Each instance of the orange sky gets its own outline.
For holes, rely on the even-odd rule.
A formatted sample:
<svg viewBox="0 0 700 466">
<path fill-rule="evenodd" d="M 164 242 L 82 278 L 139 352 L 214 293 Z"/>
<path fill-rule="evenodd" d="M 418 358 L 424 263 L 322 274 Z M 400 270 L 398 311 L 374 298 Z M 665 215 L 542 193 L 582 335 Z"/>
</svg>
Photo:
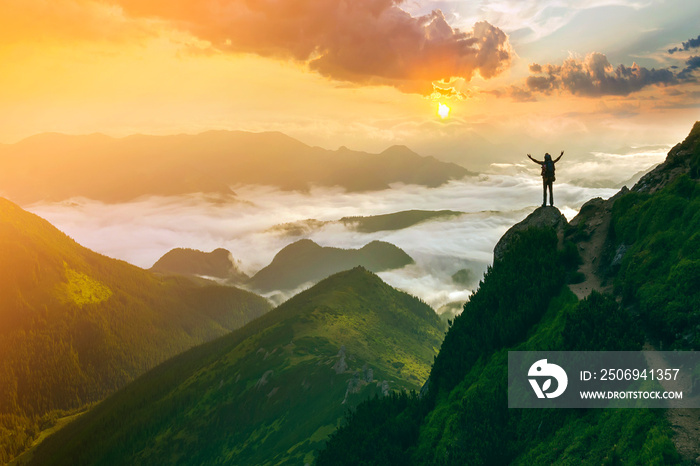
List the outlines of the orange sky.
<svg viewBox="0 0 700 466">
<path fill-rule="evenodd" d="M 697 18 L 700 8 L 692 1 L 649 2 L 617 1 L 557 2 L 561 11 L 547 7 L 553 2 L 483 2 L 468 12 L 462 1 L 395 2 L 391 0 L 324 1 L 180 0 L 4 0 L 0 5 L 0 109 L 0 142 L 11 143 L 33 134 L 50 131 L 78 134 L 98 132 L 112 135 L 194 133 L 210 129 L 279 130 L 308 143 L 334 148 L 341 145 L 377 152 L 393 144 L 406 144 L 420 152 L 471 165 L 505 160 L 521 146 L 536 149 L 564 144 L 591 151 L 626 145 L 670 144 L 681 139 L 700 116 L 700 92 L 693 57 L 700 54 L 692 40 L 700 31 L 688 18 Z M 451 80 L 451 96 L 430 95 L 438 79 Z M 442 121 L 437 114 L 438 101 L 451 106 L 450 118 Z M 674 45 L 681 50 L 671 54 L 666 51 Z M 607 29 L 595 30 L 603 22 Z"/>
</svg>

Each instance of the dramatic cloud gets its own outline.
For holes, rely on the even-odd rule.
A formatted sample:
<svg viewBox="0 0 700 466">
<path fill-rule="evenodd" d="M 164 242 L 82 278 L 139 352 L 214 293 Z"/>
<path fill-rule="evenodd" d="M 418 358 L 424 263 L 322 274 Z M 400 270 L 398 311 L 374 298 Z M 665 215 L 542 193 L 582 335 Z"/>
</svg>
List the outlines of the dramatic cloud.
<svg viewBox="0 0 700 466">
<path fill-rule="evenodd" d="M 436 308 L 449 302 L 466 300 L 470 290 L 453 282 L 450 275 L 465 267 L 478 275 L 491 260 L 493 247 L 502 234 L 514 223 L 523 219 L 539 202 L 541 191 L 539 169 L 533 163 L 528 172 L 514 175 L 493 175 L 453 182 L 439 188 L 428 188 L 417 186 L 396 186 L 390 190 L 368 193 L 346 193 L 341 190 L 315 189 L 308 193 L 286 192 L 264 187 L 240 187 L 235 198 L 215 198 L 199 195 L 143 199 L 123 204 L 105 204 L 83 199 L 75 199 L 71 202 L 29 206 L 30 210 L 47 219 L 82 244 L 96 251 L 148 268 L 164 253 L 175 247 L 188 247 L 208 251 L 221 247 L 230 250 L 245 272 L 251 274 L 268 264 L 281 248 L 302 237 L 307 237 L 324 246 L 358 248 L 373 240 L 388 241 L 402 248 L 417 261 L 414 266 L 380 274 L 387 282 L 420 297 Z M 438 210 L 447 209 L 468 212 L 461 216 L 446 220 L 419 224 L 405 230 L 362 233 L 346 228 L 343 224 L 330 223 L 295 236 L 284 235 L 270 228 L 275 225 L 307 219 L 334 220 L 347 216 L 384 214 L 410 209 Z M 555 188 L 556 202 L 569 218 L 583 202 L 594 196 L 610 197 L 615 190 L 582 188 L 561 182 Z"/>
<path fill-rule="evenodd" d="M 465 100 L 470 97 L 475 93 L 466 87 L 465 79 L 459 78 L 448 81 L 436 81 L 432 83 L 433 87 L 433 91 L 430 97 L 434 100 Z"/>
<path fill-rule="evenodd" d="M 416 18 L 399 7 L 403 0 L 210 0 L 195 2 L 188 0 L 116 0 L 128 15 L 166 20 L 204 40 L 209 41 L 216 50 L 248 53 L 294 60 L 305 64 L 312 70 L 333 79 L 361 84 L 388 84 L 407 92 L 417 92 L 427 95 L 433 91 L 432 82 L 458 77 L 468 80 L 477 72 L 486 79 L 497 75 L 509 65 L 512 53 L 507 36 L 503 31 L 484 21 L 477 22 L 469 32 L 451 28 L 440 9 Z"/>
<path fill-rule="evenodd" d="M 604 54 L 595 52 L 588 55 L 582 60 L 572 57 L 568 58 L 560 65 L 547 64 L 543 65 L 536 64 L 530 65 L 530 71 L 537 74 L 528 77 L 526 81 L 527 88 L 530 92 L 548 94 L 556 90 L 565 92 L 584 97 L 597 97 L 607 95 L 625 96 L 652 85 L 668 86 L 678 84 L 679 80 L 686 79 L 685 75 L 677 75 L 669 69 L 649 69 L 634 63 L 630 68 L 622 64 L 614 68 Z M 512 96 L 517 99 L 517 95 Z"/>
<path fill-rule="evenodd" d="M 570 23 L 580 21 L 584 17 L 589 15 L 589 11 L 606 7 L 626 7 L 631 17 L 637 11 L 650 7 L 654 2 L 639 0 L 555 0 L 498 0 L 482 1 L 446 0 L 422 0 L 413 2 L 406 2 L 403 6 L 409 11 L 415 14 L 424 14 L 433 9 L 439 8 L 446 12 L 450 12 L 458 25 L 470 25 L 476 20 L 485 20 L 514 35 L 518 43 L 533 42 L 544 38 L 566 28 Z M 566 49 L 569 44 L 563 45 L 560 41 L 563 36 L 559 35 L 556 47 Z M 639 25 L 635 25 L 634 33 L 639 34 Z M 622 17 L 628 17 L 626 13 L 614 13 Z"/>
<path fill-rule="evenodd" d="M 696 48 L 700 47 L 700 34 L 697 38 L 693 39 L 692 38 L 685 42 L 683 42 L 681 47 L 675 47 L 668 50 L 670 54 L 681 51 L 687 51 L 692 48 Z"/>
<path fill-rule="evenodd" d="M 678 73 L 678 78 L 685 80 L 693 80 L 695 76 L 692 76 L 693 72 L 700 67 L 700 56 L 691 56 L 685 63 L 686 67 Z"/>
</svg>

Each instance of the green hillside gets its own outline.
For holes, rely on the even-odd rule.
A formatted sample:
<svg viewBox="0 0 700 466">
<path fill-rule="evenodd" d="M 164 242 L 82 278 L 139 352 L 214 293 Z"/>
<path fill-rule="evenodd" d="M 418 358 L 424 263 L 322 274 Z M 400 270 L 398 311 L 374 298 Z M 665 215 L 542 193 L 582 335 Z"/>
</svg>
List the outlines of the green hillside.
<svg viewBox="0 0 700 466">
<path fill-rule="evenodd" d="M 315 282 L 338 272 L 358 266 L 362 266 L 373 272 L 378 272 L 402 267 L 414 262 L 412 258 L 399 248 L 389 243 L 378 241 L 373 241 L 359 249 L 343 249 L 331 247 L 323 247 L 308 239 L 303 239 L 289 245 L 284 248 L 277 254 L 269 265 L 259 271 L 249 280 L 248 285 L 257 290 L 263 291 L 282 290 L 292 290 L 308 282 Z"/>
<path fill-rule="evenodd" d="M 151 271 L 163 273 L 172 273 L 191 276 L 202 276 L 218 278 L 226 280 L 232 283 L 240 283 L 247 280 L 249 277 L 239 270 L 235 261 L 228 250 L 220 248 L 207 253 L 199 250 L 184 248 L 176 248 L 169 251 L 164 255 L 151 267 Z"/>
<path fill-rule="evenodd" d="M 444 327 L 432 309 L 417 299 L 386 285 L 375 275 L 360 267 L 331 276 L 294 297 L 279 307 L 231 334 L 193 349 L 162 364 L 112 396 L 41 444 L 35 453 L 32 464 L 51 465 L 110 464 L 234 464 L 249 465 L 312 463 L 316 451 L 335 429 L 346 410 L 371 396 L 382 396 L 391 390 L 419 388 L 427 377 L 431 362 L 443 337 Z"/>
<path fill-rule="evenodd" d="M 317 465 L 405 464 L 678 464 L 695 460 L 698 444 L 679 447 L 668 414 L 661 410 L 629 409 L 625 410 L 507 409 L 507 351 L 512 350 L 639 350 L 645 340 L 675 349 L 699 349 L 700 269 L 700 187 L 698 183 L 700 152 L 700 123 L 696 123 L 689 137 L 670 152 L 666 162 L 642 178 L 632 191 L 623 191 L 611 201 L 609 228 L 603 232 L 607 239 L 596 272 L 605 283 L 613 283 L 615 296 L 595 291 L 580 301 L 564 283 L 576 277 L 578 246 L 589 235 L 588 212 L 580 218 L 579 227 L 568 229 L 563 248 L 557 252 L 557 237 L 552 229 L 526 228 L 487 272 L 480 286 L 450 328 L 434 364 L 425 396 L 367 402 L 359 407 L 321 452 Z"/>
<path fill-rule="evenodd" d="M 269 310 L 269 304 L 259 296 L 236 288 L 196 283 L 183 277 L 162 278 L 126 263 L 102 256 L 82 247 L 45 221 L 0 197 L 0 353 L 0 462 L 5 462 L 27 448 L 40 429 L 48 426 L 60 411 L 73 409 L 98 401 L 164 360 L 195 345 L 225 334 Z"/>
</svg>

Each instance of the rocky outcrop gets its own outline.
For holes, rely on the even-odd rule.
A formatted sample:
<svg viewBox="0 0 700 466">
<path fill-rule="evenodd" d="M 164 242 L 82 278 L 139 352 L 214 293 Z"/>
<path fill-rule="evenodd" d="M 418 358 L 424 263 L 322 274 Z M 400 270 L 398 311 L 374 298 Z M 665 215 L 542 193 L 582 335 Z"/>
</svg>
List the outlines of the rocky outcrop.
<svg viewBox="0 0 700 466">
<path fill-rule="evenodd" d="M 381 395 L 384 397 L 388 396 L 390 392 L 389 388 L 389 384 L 387 380 L 382 380 L 381 384 L 377 384 L 378 386 L 381 390 Z"/>
<path fill-rule="evenodd" d="M 584 204 L 577 215 L 570 221 L 569 238 L 576 243 L 583 262 L 577 271 L 583 275 L 583 281 L 570 285 L 571 290 L 582 300 L 594 289 L 602 292 L 612 291 L 612 287 L 605 278 L 615 273 L 621 265 L 629 246 L 622 243 L 612 243 L 609 235 L 613 206 L 617 200 L 631 191 L 624 187 L 610 199 L 605 200 L 598 198 L 592 199 Z M 632 191 L 651 194 L 663 188 L 685 173 L 697 178 L 700 159 L 700 122 L 697 122 L 686 139 L 669 151 L 666 160 L 642 177 L 633 187 Z"/>
<path fill-rule="evenodd" d="M 366 363 L 362 369 L 365 382 L 369 383 L 373 381 L 373 369 L 368 367 Z"/>
<path fill-rule="evenodd" d="M 258 389 L 266 385 L 270 376 L 273 375 L 274 371 L 272 370 L 268 370 L 262 375 L 260 379 L 256 382 L 255 387 L 256 388 Z"/>
<path fill-rule="evenodd" d="M 357 370 L 353 375 L 353 377 L 347 381 L 347 389 L 342 404 L 347 402 L 349 395 L 359 393 L 363 387 L 367 385 L 373 381 L 373 369 L 369 368 L 367 364 L 364 364 L 361 370 Z M 342 357 L 343 363 L 345 355 L 343 346 L 339 355 L 342 353 Z"/>
<path fill-rule="evenodd" d="M 500 260 L 510 246 L 514 238 L 521 232 L 530 228 L 550 228 L 555 230 L 560 241 L 562 242 L 566 226 L 568 225 L 565 217 L 556 207 L 550 206 L 545 207 L 539 207 L 522 221 L 516 224 L 507 231 L 501 238 L 494 249 L 494 261 Z"/>
<path fill-rule="evenodd" d="M 340 374 L 344 372 L 349 368 L 346 362 L 346 349 L 344 345 L 342 345 L 337 355 L 338 361 L 334 364 L 333 368 L 336 374 Z"/>
<path fill-rule="evenodd" d="M 700 175 L 699 171 L 700 153 L 700 122 L 696 122 L 693 127 L 690 133 L 683 142 L 676 145 L 669 152 L 665 161 L 644 176 L 633 186 L 632 191 L 648 193 L 653 193 L 661 189 L 683 174 L 689 173 L 691 177 L 696 178 Z"/>
<path fill-rule="evenodd" d="M 419 398 L 423 398 L 428 394 L 430 386 L 430 377 L 428 377 L 428 378 L 421 388 L 419 394 Z"/>
<path fill-rule="evenodd" d="M 367 383 L 360 378 L 361 374 L 358 370 L 353 376 L 350 380 L 347 381 L 347 387 L 344 399 L 342 405 L 346 403 L 349 395 L 359 393 L 361 389 Z"/>
</svg>

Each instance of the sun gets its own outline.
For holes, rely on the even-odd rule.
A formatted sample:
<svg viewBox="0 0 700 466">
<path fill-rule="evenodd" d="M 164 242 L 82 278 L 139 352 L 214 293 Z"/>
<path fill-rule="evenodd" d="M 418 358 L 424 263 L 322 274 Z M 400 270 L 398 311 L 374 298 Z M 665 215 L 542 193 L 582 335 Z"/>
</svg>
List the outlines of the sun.
<svg viewBox="0 0 700 466">
<path fill-rule="evenodd" d="M 449 116 L 450 110 L 450 108 L 446 105 L 442 103 L 438 103 L 438 108 L 437 112 L 441 119 L 445 119 Z"/>
</svg>

